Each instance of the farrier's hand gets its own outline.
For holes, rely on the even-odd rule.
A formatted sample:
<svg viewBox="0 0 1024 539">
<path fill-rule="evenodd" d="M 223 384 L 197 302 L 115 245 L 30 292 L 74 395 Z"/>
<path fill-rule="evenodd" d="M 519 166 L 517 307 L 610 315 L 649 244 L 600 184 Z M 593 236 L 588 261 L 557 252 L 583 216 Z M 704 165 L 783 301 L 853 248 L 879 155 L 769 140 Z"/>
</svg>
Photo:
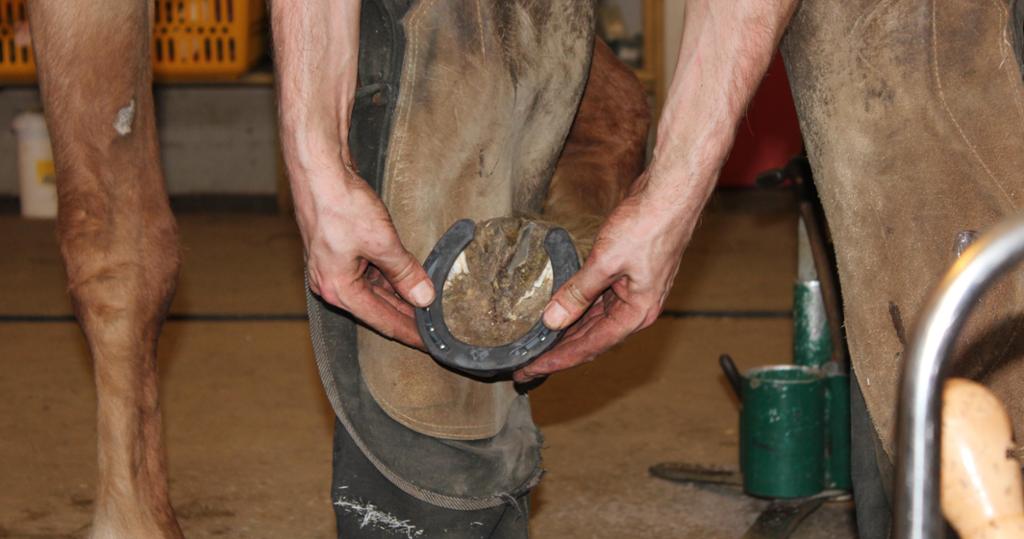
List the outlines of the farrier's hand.
<svg viewBox="0 0 1024 539">
<path fill-rule="evenodd" d="M 419 262 L 402 245 L 385 206 L 370 186 L 345 167 L 334 178 L 309 182 L 320 186 L 316 196 L 308 198 L 305 204 L 297 204 L 297 216 L 305 245 L 310 288 L 327 302 L 345 310 L 384 335 L 414 347 L 423 348 L 422 342 L 416 330 L 412 305 L 427 306 L 434 300 L 433 285 Z"/>
<path fill-rule="evenodd" d="M 795 8 L 796 0 L 738 0 L 731 2 L 688 0 L 678 59 L 659 122 L 652 161 L 647 172 L 636 182 L 634 192 L 614 211 L 598 235 L 592 253 L 579 273 L 558 290 L 544 313 L 544 323 L 558 329 L 572 324 L 561 343 L 514 375 L 518 381 L 565 369 L 589 360 L 632 333 L 652 324 L 658 315 L 700 211 L 709 196 L 731 146 L 738 123 L 767 68 Z"/>
<path fill-rule="evenodd" d="M 682 253 L 688 243 L 700 208 L 699 204 L 692 208 L 668 207 L 661 201 L 645 192 L 646 176 L 637 181 L 638 188 L 614 210 L 599 232 L 590 255 L 580 270 L 555 293 L 544 312 L 543 321 L 551 329 L 569 328 L 556 346 L 529 365 L 514 374 L 515 381 L 521 382 L 569 368 L 591 360 L 628 336 L 653 324 L 657 318 L 679 267 Z"/>
<path fill-rule="evenodd" d="M 277 0 L 270 2 L 280 116 L 281 142 L 300 228 L 305 245 L 310 288 L 328 302 L 346 310 L 381 333 L 412 346 L 423 347 L 415 327 L 411 303 L 426 307 L 433 299 L 433 287 L 420 263 L 402 246 L 386 209 L 372 189 L 354 172 L 348 138 L 356 87 L 358 66 L 360 2 L 353 0 Z"/>
</svg>

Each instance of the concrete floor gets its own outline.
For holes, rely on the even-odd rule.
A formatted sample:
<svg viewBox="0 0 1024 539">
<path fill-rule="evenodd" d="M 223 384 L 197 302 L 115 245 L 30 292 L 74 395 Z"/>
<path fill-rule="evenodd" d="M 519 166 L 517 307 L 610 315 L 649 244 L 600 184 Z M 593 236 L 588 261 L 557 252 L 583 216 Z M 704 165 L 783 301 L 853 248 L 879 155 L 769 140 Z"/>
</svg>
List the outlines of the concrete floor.
<svg viewBox="0 0 1024 539">
<path fill-rule="evenodd" d="M 553 377 L 532 395 L 536 420 L 546 434 L 545 479 L 534 495 L 531 535 L 541 538 L 740 537 L 767 503 L 723 489 L 682 486 L 649 477 L 647 467 L 659 461 L 678 460 L 721 465 L 736 464 L 738 407 L 716 365 L 719 352 L 731 352 L 741 368 L 790 361 L 791 320 L 777 317 L 750 318 L 704 316 L 665 318 L 595 362 Z M 328 538 L 334 533 L 328 489 L 332 416 L 317 378 L 305 321 L 184 321 L 168 322 L 160 347 L 163 398 L 173 501 L 189 538 Z M 11 315 L 40 315 L 33 322 L 0 321 L 0 538 L 79 538 L 88 527 L 95 479 L 94 394 L 89 360 L 78 327 L 60 316 L 70 314 L 52 224 L 0 217 L 0 320 Z M 666 307 L 676 311 L 789 310 L 795 266 L 795 214 L 775 196 L 720 195 L 703 218 Z M 186 262 L 173 312 L 183 314 L 304 314 L 300 239 L 290 218 L 247 215 L 184 215 L 180 219 Z M 832 504 L 811 515 L 795 537 L 854 537 L 850 504 Z"/>
</svg>

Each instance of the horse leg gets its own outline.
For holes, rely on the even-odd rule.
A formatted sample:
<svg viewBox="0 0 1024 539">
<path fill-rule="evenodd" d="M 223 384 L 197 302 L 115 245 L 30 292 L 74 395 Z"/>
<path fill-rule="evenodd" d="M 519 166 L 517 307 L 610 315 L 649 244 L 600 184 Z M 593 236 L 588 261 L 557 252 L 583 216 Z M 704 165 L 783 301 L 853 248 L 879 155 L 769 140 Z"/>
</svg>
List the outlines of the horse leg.
<svg viewBox="0 0 1024 539">
<path fill-rule="evenodd" d="M 578 111 L 554 172 L 544 204 L 543 219 L 554 222 L 569 231 L 582 255 L 588 254 L 600 227 L 611 212 L 626 195 L 630 185 L 643 172 L 650 117 L 650 112 L 645 91 L 631 70 L 616 58 L 612 50 L 601 40 L 597 38 L 587 83 Z"/>
<path fill-rule="evenodd" d="M 135 0 L 114 0 L 92 3 L 34 0 L 29 3 L 30 24 L 37 59 L 40 86 L 55 156 L 59 195 L 58 234 L 74 310 L 93 357 L 98 403 L 98 490 L 91 538 L 136 537 L 182 537 L 169 501 L 158 392 L 157 339 L 173 292 L 179 265 L 176 225 L 170 211 L 160 168 L 153 107 L 150 51 L 152 3 Z"/>
<path fill-rule="evenodd" d="M 547 256 L 542 245 L 549 225 L 555 224 L 569 231 L 582 259 L 588 255 L 598 231 L 610 213 L 626 195 L 631 184 L 643 171 L 650 116 L 646 93 L 632 71 L 620 61 L 603 41 L 596 40 L 588 79 L 578 110 L 556 166 L 544 200 L 543 213 L 524 218 L 506 217 L 492 219 L 480 224 L 474 240 L 464 251 L 464 262 L 452 274 L 444 288 L 446 323 L 453 335 L 465 342 L 485 346 L 497 346 L 525 333 L 538 319 L 549 298 L 548 294 L 535 294 L 538 288 L 551 289 L 552 274 L 546 270 Z"/>
</svg>

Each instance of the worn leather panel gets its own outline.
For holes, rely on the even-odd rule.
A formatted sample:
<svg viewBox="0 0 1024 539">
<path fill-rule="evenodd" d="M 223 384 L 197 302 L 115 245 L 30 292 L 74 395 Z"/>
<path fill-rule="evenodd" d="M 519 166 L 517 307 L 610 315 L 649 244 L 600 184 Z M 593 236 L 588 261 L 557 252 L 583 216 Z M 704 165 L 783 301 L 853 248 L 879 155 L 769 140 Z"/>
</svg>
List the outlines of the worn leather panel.
<svg viewBox="0 0 1024 539">
<path fill-rule="evenodd" d="M 521 496 L 538 483 L 543 472 L 540 466 L 541 436 L 531 419 L 528 401 L 523 397 L 514 400 L 503 428 L 493 437 L 477 440 L 440 439 L 413 431 L 393 420 L 370 395 L 357 360 L 355 323 L 346 312 L 331 307 L 307 291 L 311 335 L 318 367 L 327 397 L 352 441 L 382 475 L 406 494 L 439 507 L 458 510 L 477 510 L 502 505 Z"/>
<path fill-rule="evenodd" d="M 382 195 L 404 244 L 422 261 L 436 241 L 455 220 L 462 218 L 479 219 L 540 212 L 555 163 L 573 119 L 586 78 L 593 33 L 593 4 L 588 0 L 561 0 L 546 2 L 500 0 L 420 1 L 409 10 L 402 22 L 405 34 L 405 57 L 385 165 Z M 395 420 L 420 433 L 448 439 L 478 439 L 494 436 L 504 424 L 510 405 L 518 396 L 511 382 L 484 383 L 445 370 L 426 355 L 383 338 L 362 327 L 358 335 L 359 361 L 366 384 L 378 404 Z"/>
<path fill-rule="evenodd" d="M 391 124 L 395 109 L 395 100 L 400 90 L 399 83 L 405 47 L 404 35 L 399 22 L 415 0 L 362 0 L 360 11 L 360 42 L 358 76 L 358 85 L 353 105 L 349 135 L 350 152 L 361 177 L 371 185 L 376 192 L 380 193 Z"/>
<path fill-rule="evenodd" d="M 1020 208 L 1024 189 L 1024 105 L 1018 59 L 1012 45 L 1017 40 L 1010 6 L 1004 0 L 940 1 L 906 0 L 822 0 L 802 2 L 782 45 L 806 144 L 837 252 L 851 357 L 868 409 L 886 452 L 893 454 L 898 382 L 906 343 L 926 296 L 955 259 L 954 236 L 963 229 L 983 230 Z M 1024 292 L 1019 274 L 1004 279 L 981 303 L 961 339 L 955 373 L 985 380 L 1007 404 L 1019 433 L 1024 416 L 1021 309 Z"/>
</svg>

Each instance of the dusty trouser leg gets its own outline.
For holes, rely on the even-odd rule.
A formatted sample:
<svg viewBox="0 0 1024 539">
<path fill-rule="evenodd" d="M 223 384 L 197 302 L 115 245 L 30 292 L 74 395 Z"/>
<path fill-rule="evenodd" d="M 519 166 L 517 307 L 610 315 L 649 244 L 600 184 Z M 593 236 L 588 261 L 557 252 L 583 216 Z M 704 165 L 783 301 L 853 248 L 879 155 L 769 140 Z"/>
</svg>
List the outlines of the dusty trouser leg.
<svg viewBox="0 0 1024 539">
<path fill-rule="evenodd" d="M 1021 209 L 1024 195 L 1024 96 L 1019 61 L 1021 14 L 1018 3 L 1002 1 L 980 2 L 901 0 L 888 2 L 832 0 L 802 3 L 782 45 L 808 153 L 834 241 L 843 293 L 846 328 L 854 373 L 873 429 L 853 435 L 878 439 L 854 444 L 854 493 L 861 510 L 859 491 L 881 488 L 894 451 L 898 384 L 906 343 L 925 298 L 957 256 L 955 246 L 960 232 L 987 228 Z M 1008 405 L 1018 432 L 1024 425 L 1024 370 L 1020 307 L 1024 299 L 1024 281 L 1014 276 L 1003 280 L 973 313 L 953 372 L 985 380 Z M 868 470 L 873 459 L 879 476 L 865 482 L 858 480 L 858 469 Z M 858 519 L 869 525 L 880 520 L 859 512 Z M 874 536 L 884 536 L 886 529 L 873 529 Z"/>
<path fill-rule="evenodd" d="M 441 508 L 416 498 L 397 488 L 379 472 L 360 450 L 342 425 L 336 423 L 333 452 L 334 505 L 338 538 L 357 537 L 361 539 L 382 538 L 432 537 L 510 539 L 527 537 L 528 494 L 524 494 L 495 507 L 467 511 Z"/>
<path fill-rule="evenodd" d="M 97 394 L 99 475 L 92 537 L 181 537 L 168 497 L 157 380 L 156 345 L 164 316 L 173 292 L 179 264 L 175 224 L 168 203 L 160 170 L 151 89 L 150 39 L 151 2 L 116 0 L 94 3 L 35 0 L 29 4 L 32 37 L 38 61 L 40 85 L 55 155 L 59 199 L 58 232 L 74 309 L 93 357 Z"/>
</svg>

